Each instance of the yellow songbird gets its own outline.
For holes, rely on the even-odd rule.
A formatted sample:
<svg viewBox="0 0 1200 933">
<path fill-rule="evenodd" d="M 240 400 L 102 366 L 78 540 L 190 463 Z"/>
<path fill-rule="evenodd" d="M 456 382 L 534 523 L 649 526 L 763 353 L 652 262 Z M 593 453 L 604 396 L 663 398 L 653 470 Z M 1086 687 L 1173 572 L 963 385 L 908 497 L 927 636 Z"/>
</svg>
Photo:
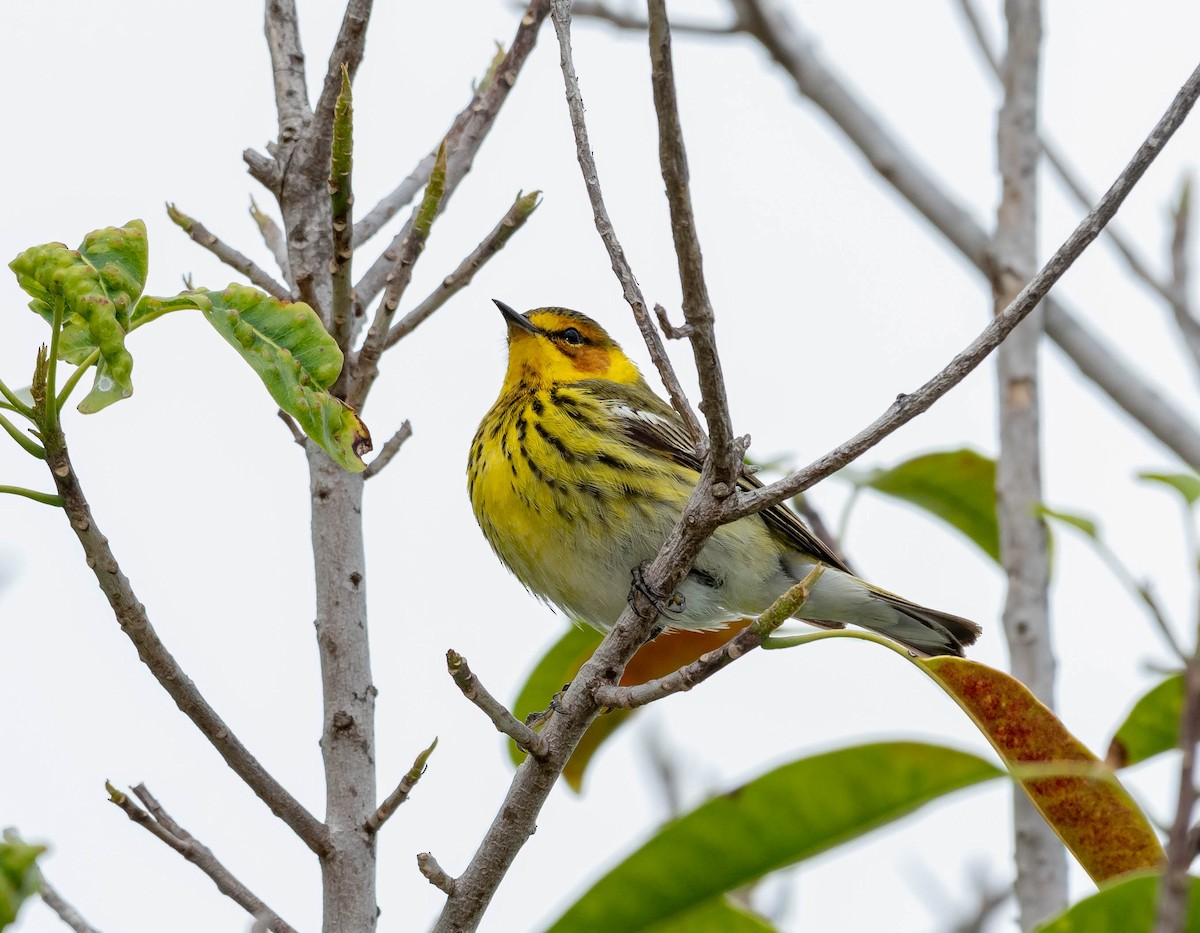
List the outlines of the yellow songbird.
<svg viewBox="0 0 1200 933">
<path fill-rule="evenodd" d="M 508 324 L 508 365 L 500 395 L 481 422 L 468 454 L 468 487 L 476 519 L 498 557 L 528 589 L 572 618 L 606 632 L 626 607 L 632 572 L 658 552 L 699 478 L 701 462 L 684 424 L 675 411 L 651 390 L 632 361 L 596 322 L 579 312 L 553 307 L 535 309 L 523 315 L 496 301 Z M 705 545 L 674 599 L 663 605 L 662 627 L 693 630 L 718 628 L 735 619 L 757 616 L 818 562 L 828 567 L 796 617 L 824 627 L 855 625 L 880 633 L 924 655 L 958 655 L 980 635 L 979 625 L 957 616 L 923 607 L 860 580 L 785 504 L 719 527 Z M 749 475 L 740 481 L 746 489 L 762 485 Z"/>
</svg>

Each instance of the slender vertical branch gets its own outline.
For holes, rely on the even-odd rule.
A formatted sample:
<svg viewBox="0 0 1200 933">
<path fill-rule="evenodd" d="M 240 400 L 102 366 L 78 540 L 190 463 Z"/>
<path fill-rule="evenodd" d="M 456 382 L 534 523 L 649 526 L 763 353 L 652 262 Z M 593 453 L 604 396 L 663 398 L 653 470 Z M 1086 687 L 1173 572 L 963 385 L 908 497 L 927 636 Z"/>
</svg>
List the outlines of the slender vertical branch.
<svg viewBox="0 0 1200 933">
<path fill-rule="evenodd" d="M 1008 582 L 1003 621 L 1014 675 L 1053 708 L 1055 665 L 1051 644 L 1048 603 L 1049 567 L 1046 526 L 1037 508 L 1044 500 L 1041 481 L 1038 350 L 1043 330 L 1041 313 L 1036 308 L 997 349 L 1000 439 L 996 481 L 1001 558 Z M 1000 315 L 1025 285 L 1021 272 L 1037 264 L 1037 170 L 1041 147 L 1037 133 L 1037 107 L 1040 67 L 1041 17 L 1039 0 L 1007 0 L 1008 47 L 1003 68 L 1004 100 L 998 122 L 998 163 L 1002 178 L 1002 194 L 993 246 L 992 288 L 995 314 Z M 1066 855 L 1060 841 L 1026 795 L 1015 789 L 1013 801 L 1017 875 L 1015 885 L 1022 929 L 1028 930 L 1066 904 Z"/>
<path fill-rule="evenodd" d="M 1183 933 L 1189 909 L 1189 869 L 1195 854 L 1192 832 L 1192 817 L 1197 799 L 1196 780 L 1196 759 L 1197 743 L 1200 739 L 1200 640 L 1196 649 L 1185 664 L 1184 677 L 1185 696 L 1180 718 L 1179 745 L 1182 751 L 1178 781 L 1177 804 L 1166 846 L 1167 863 L 1155 917 L 1154 933 Z M 1200 639 L 1200 626 L 1196 635 Z"/>
<path fill-rule="evenodd" d="M 282 147 L 290 146 L 297 141 L 312 117 L 306 86 L 305 57 L 300 43 L 298 16 L 294 0 L 267 0 L 266 4 L 264 28 L 271 60 L 278 124 L 278 144 Z"/>
<path fill-rule="evenodd" d="M 362 531 L 363 475 L 345 472 L 315 445 L 308 445 L 312 519 L 312 542 L 315 561 L 317 639 L 320 657 L 324 713 L 321 746 L 326 778 L 326 821 L 332 852 L 323 863 L 324 933 L 374 930 L 376 921 L 375 835 L 365 828 L 376 807 L 375 736 L 374 720 L 376 687 L 372 684 L 367 623 L 365 552 Z"/>
<path fill-rule="evenodd" d="M 593 156 L 584 115 L 584 106 L 574 66 L 570 35 L 570 2 L 555 0 L 551 4 L 560 53 L 560 62 L 566 88 L 566 97 L 576 144 L 577 157 L 591 204 L 596 228 L 608 252 L 614 273 L 621 284 L 624 298 L 631 308 L 639 329 L 673 406 L 684 420 L 698 447 L 707 443 L 699 422 L 689 403 L 667 355 L 662 340 L 648 311 L 647 304 L 616 234 L 602 195 L 597 167 Z"/>
<path fill-rule="evenodd" d="M 1191 201 L 1192 183 L 1190 178 L 1186 178 L 1181 186 L 1177 203 L 1172 212 L 1171 268 L 1172 274 L 1170 293 L 1170 303 L 1177 327 L 1196 368 L 1200 371 L 1200 322 L 1197 318 L 1190 299 L 1191 277 L 1189 254 L 1193 243 Z"/>
<path fill-rule="evenodd" d="M 689 174 L 675 87 L 671 49 L 670 29 L 664 0 L 649 0 L 648 9 L 652 88 L 659 129 L 659 157 L 668 200 L 683 299 L 683 310 L 698 370 L 705 375 L 700 406 L 707 419 L 713 462 L 713 480 L 733 489 L 745 450 L 735 447 L 722 372 L 715 339 L 714 315 L 703 272 L 702 257 L 689 190 Z"/>
</svg>

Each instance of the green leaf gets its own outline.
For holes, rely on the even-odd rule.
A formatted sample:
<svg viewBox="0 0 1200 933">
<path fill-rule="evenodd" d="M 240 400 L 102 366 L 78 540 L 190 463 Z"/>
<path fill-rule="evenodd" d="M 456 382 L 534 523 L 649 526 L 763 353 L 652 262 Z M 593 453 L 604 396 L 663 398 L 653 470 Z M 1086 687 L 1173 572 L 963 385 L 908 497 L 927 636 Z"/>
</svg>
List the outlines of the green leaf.
<svg viewBox="0 0 1200 933">
<path fill-rule="evenodd" d="M 946 522 L 967 536 L 995 561 L 1000 561 L 995 489 L 995 461 L 968 449 L 928 453 L 906 461 L 888 470 L 880 470 L 852 479 L 855 483 L 916 505 Z"/>
<path fill-rule="evenodd" d="M 1143 695 L 1135 704 L 1114 735 L 1106 756 L 1107 763 L 1114 768 L 1127 767 L 1178 747 L 1179 727 L 1185 692 L 1182 672 L 1170 676 Z"/>
<path fill-rule="evenodd" d="M 777 928 L 763 918 L 740 906 L 723 896 L 701 903 L 692 909 L 647 928 L 645 933 L 776 933 Z"/>
<path fill-rule="evenodd" d="M 186 293 L 173 300 L 190 299 L 208 320 L 254 369 L 280 408 L 293 417 L 306 434 L 347 471 L 358 472 L 366 467 L 361 457 L 371 449 L 370 434 L 352 409 L 326 390 L 338 379 L 344 356 L 312 308 L 302 302 L 282 302 L 251 287 L 232 284 L 222 292 L 200 290 Z"/>
<path fill-rule="evenodd" d="M 1154 930 L 1156 907 L 1161 876 L 1156 873 L 1136 875 L 1115 883 L 1068 908 L 1064 913 L 1035 928 L 1034 933 L 1150 933 Z M 1190 878 L 1190 885 L 1188 914 L 1184 928 L 1185 933 L 1200 933 L 1200 879 Z"/>
<path fill-rule="evenodd" d="M 1090 538 L 1096 541 L 1100 540 L 1099 526 L 1095 521 L 1086 517 L 1051 509 L 1041 505 L 1036 511 L 1042 516 L 1068 524 L 1075 528 Z"/>
<path fill-rule="evenodd" d="M 7 831 L 4 839 L 0 841 L 0 931 L 13 923 L 23 902 L 40 891 L 41 877 L 35 863 L 37 858 L 45 851 L 45 846 L 29 845 L 21 841 Z"/>
<path fill-rule="evenodd" d="M 1182 473 L 1167 474 L 1167 473 L 1142 472 L 1137 475 L 1141 479 L 1160 483 L 1170 486 L 1175 489 L 1183 496 L 1189 507 L 1193 506 L 1200 498 L 1200 477 L 1194 474 Z"/>
<path fill-rule="evenodd" d="M 778 869 L 820 853 L 903 816 L 941 795 L 1004 774 L 987 761 L 961 751 L 918 743 L 892 742 L 848 748 L 792 762 L 714 799 L 666 825 L 635 852 L 598 881 L 550 928 L 555 933 L 619 930 L 623 933 L 659 929 L 653 925 L 677 918 L 717 896 Z"/>
<path fill-rule="evenodd" d="M 88 233 L 78 251 L 57 242 L 27 249 L 9 264 L 21 288 L 31 296 L 30 308 L 52 323 L 56 303 L 63 302 L 63 322 L 57 357 L 78 366 L 97 348 L 101 353 L 94 390 L 80 405 L 80 411 L 93 412 L 132 394 L 131 372 L 133 361 L 124 344 L 134 308 L 144 286 L 148 262 L 148 246 L 144 222 L 135 219 L 122 228 L 110 227 Z"/>
</svg>

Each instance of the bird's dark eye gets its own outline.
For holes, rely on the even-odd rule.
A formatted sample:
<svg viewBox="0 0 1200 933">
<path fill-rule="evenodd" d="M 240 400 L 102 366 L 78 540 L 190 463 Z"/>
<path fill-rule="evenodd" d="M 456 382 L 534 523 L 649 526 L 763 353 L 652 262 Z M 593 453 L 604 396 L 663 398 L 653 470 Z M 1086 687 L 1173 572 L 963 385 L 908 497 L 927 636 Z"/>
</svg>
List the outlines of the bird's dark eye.
<svg viewBox="0 0 1200 933">
<path fill-rule="evenodd" d="M 563 331 L 561 335 L 565 342 L 574 345 L 579 345 L 583 343 L 583 338 L 580 332 L 575 328 L 571 327 Z"/>
</svg>

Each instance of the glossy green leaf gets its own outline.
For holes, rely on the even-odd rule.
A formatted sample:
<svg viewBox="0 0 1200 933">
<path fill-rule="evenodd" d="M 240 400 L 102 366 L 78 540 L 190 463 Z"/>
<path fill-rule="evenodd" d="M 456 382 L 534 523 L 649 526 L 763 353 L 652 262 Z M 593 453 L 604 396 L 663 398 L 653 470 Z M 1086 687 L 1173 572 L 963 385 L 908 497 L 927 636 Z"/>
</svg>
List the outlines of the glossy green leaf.
<svg viewBox="0 0 1200 933">
<path fill-rule="evenodd" d="M 1139 698 L 1114 735 L 1105 758 L 1109 765 L 1116 768 L 1129 766 L 1178 747 L 1179 725 L 1184 699 L 1183 675 L 1179 673 L 1170 676 Z"/>
<path fill-rule="evenodd" d="M 0 841 L 0 931 L 13 923 L 23 902 L 30 897 L 38 893 L 42 879 L 36 865 L 36 860 L 45 850 L 44 846 L 28 845 L 6 832 L 5 838 Z"/>
<path fill-rule="evenodd" d="M 1040 515 L 1070 525 L 1090 538 L 1097 541 L 1100 539 L 1099 526 L 1094 520 L 1074 514 L 1055 510 L 1042 506 L 1037 510 Z"/>
<path fill-rule="evenodd" d="M 1143 472 L 1138 474 L 1140 479 L 1161 483 L 1170 486 L 1179 492 L 1184 498 L 1189 506 L 1193 506 L 1200 498 L 1200 477 L 1194 474 L 1182 473 L 1173 474 L 1150 472 Z"/>
<path fill-rule="evenodd" d="M 879 470 L 853 480 L 858 484 L 913 504 L 941 519 L 967 536 L 994 560 L 999 561 L 999 535 L 996 511 L 995 482 L 995 461 L 968 449 L 924 454 L 886 470 Z"/>
<path fill-rule="evenodd" d="M 722 896 L 702 903 L 687 911 L 646 928 L 645 933 L 776 933 L 777 928 L 762 917 L 732 902 L 726 897 Z"/>
<path fill-rule="evenodd" d="M 59 343 L 58 357 L 78 366 L 97 348 L 100 353 L 95 387 L 80 406 L 80 411 L 93 412 L 132 394 L 131 370 L 133 362 L 124 342 L 135 306 L 144 286 L 148 261 L 148 248 L 145 225 L 137 219 L 120 228 L 111 227 L 89 233 L 77 251 L 57 242 L 27 249 L 9 264 L 22 288 L 32 297 L 30 308 L 52 323 L 57 302 L 63 304 L 63 323 Z"/>
<path fill-rule="evenodd" d="M 299 426 L 347 471 L 358 472 L 366 468 L 361 457 L 371 449 L 370 434 L 351 408 L 327 391 L 339 375 L 344 357 L 314 311 L 307 304 L 282 302 L 251 287 L 232 284 L 222 292 L 202 290 L 185 293 L 178 299 L 191 299 L 218 332 L 235 348 L 256 372 L 280 408 L 294 418 Z"/>
<path fill-rule="evenodd" d="M 716 798 L 668 824 L 594 885 L 550 928 L 555 933 L 599 933 L 644 931 L 681 916 L 717 896 L 778 869 L 820 853 L 903 816 L 945 794 L 1004 774 L 984 759 L 959 751 L 920 743 L 892 742 L 848 748 L 791 762 Z"/>
<path fill-rule="evenodd" d="M 1161 877 L 1157 874 L 1141 874 L 1116 882 L 1070 907 L 1062 914 L 1035 928 L 1034 933 L 1150 933 L 1154 930 L 1156 906 Z M 1185 933 L 1200 933 L 1200 879 L 1191 878 L 1188 915 L 1184 928 Z"/>
</svg>

